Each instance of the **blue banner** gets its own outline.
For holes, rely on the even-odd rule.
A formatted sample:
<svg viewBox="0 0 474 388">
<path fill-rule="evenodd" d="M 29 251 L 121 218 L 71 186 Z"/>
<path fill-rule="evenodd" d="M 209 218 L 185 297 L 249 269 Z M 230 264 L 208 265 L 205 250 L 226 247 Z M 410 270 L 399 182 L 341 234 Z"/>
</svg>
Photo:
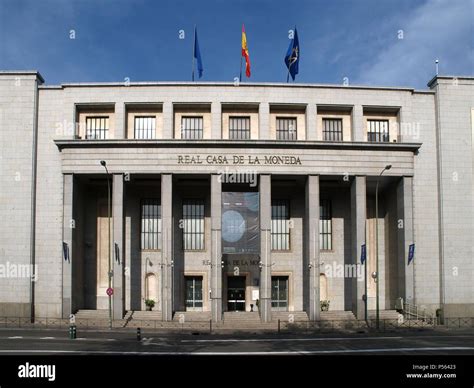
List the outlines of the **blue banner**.
<svg viewBox="0 0 474 388">
<path fill-rule="evenodd" d="M 411 244 L 410 246 L 409 244 L 408 262 L 408 266 L 414 258 L 415 246 L 415 244 Z"/>
<path fill-rule="evenodd" d="M 366 260 L 366 244 L 362 244 L 361 247 L 361 264 L 364 264 Z"/>
</svg>

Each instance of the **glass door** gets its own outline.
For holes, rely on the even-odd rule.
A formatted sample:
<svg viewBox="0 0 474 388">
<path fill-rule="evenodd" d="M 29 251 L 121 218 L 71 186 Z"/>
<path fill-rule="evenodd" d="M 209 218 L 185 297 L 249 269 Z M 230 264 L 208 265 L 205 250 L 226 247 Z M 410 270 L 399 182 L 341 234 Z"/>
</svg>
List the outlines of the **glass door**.
<svg viewBox="0 0 474 388">
<path fill-rule="evenodd" d="M 287 311 L 288 307 L 288 277 L 284 276 L 279 276 L 275 277 L 272 277 L 271 297 L 272 299 L 271 305 L 273 310 Z"/>
<path fill-rule="evenodd" d="M 202 277 L 190 276 L 185 277 L 186 301 L 186 311 L 201 311 L 203 306 L 202 289 Z"/>
<path fill-rule="evenodd" d="M 226 279 L 228 280 L 227 299 L 227 303 L 228 311 L 245 311 L 245 282 L 246 280 L 244 276 L 230 276 Z"/>
</svg>

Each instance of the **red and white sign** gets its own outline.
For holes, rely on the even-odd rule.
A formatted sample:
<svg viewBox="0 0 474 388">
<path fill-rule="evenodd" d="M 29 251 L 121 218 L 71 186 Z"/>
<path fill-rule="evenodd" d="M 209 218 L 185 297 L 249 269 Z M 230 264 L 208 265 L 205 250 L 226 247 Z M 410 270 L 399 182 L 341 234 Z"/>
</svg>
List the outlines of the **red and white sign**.
<svg viewBox="0 0 474 388">
<path fill-rule="evenodd" d="M 107 288 L 106 292 L 108 296 L 112 296 L 113 294 L 113 288 L 109 287 L 110 288 Z"/>
</svg>

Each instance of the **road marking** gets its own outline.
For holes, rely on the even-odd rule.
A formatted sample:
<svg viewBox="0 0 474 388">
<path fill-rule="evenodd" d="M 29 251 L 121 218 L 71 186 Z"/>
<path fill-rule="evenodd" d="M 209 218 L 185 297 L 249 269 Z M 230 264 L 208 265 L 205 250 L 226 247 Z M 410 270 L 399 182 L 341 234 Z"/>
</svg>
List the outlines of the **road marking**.
<svg viewBox="0 0 474 388">
<path fill-rule="evenodd" d="M 212 343 L 221 342 L 277 342 L 310 341 L 308 342 L 317 341 L 330 341 L 345 340 L 343 341 L 352 340 L 375 340 L 382 339 L 380 340 L 393 339 L 401 339 L 405 337 L 366 337 L 368 338 L 360 337 L 347 337 L 345 338 L 290 338 L 256 339 L 219 339 L 183 340 L 179 341 L 185 343 L 196 342 L 203 343 L 208 342 Z"/>
<path fill-rule="evenodd" d="M 107 341 L 115 341 L 118 339 L 110 338 L 91 338 L 79 337 L 81 338 L 76 338 L 76 340 L 85 341 L 94 341 L 98 342 Z M 62 339 L 64 339 L 63 337 Z"/>
<path fill-rule="evenodd" d="M 464 351 L 469 350 L 474 351 L 474 347 L 410 347 L 408 348 L 383 348 L 361 349 L 312 350 L 290 351 L 278 351 L 234 352 L 171 352 L 159 352 L 121 351 L 105 351 L 65 350 L 47 350 L 29 349 L 21 350 L 15 349 L 9 350 L 1 349 L 0 353 L 13 353 L 64 354 L 81 354 L 114 355 L 147 355 L 170 356 L 195 355 L 198 356 L 247 356 L 256 355 L 260 356 L 283 355 L 307 355 L 330 354 L 364 353 L 381 352 L 387 353 L 392 352 L 408 352 L 431 351 Z"/>
<path fill-rule="evenodd" d="M 28 336 L 22 337 L 24 336 L 14 336 L 10 337 L 0 337 L 0 339 L 27 339 L 32 340 L 30 339 L 51 340 L 69 340 L 69 338 L 65 337 L 44 337 Z M 99 342 L 104 341 L 117 341 L 117 339 L 113 338 L 93 338 L 79 337 L 75 339 L 77 340 L 86 341 L 95 341 Z"/>
</svg>

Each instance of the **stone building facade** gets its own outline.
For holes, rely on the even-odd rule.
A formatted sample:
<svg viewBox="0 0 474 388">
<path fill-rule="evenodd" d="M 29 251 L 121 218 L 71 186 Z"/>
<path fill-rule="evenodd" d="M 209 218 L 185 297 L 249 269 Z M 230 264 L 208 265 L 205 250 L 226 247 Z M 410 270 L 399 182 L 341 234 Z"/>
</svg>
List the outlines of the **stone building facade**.
<svg viewBox="0 0 474 388">
<path fill-rule="evenodd" d="M 300 84 L 258 84 L 141 82 L 46 85 L 39 72 L 2 71 L 0 79 L 0 316 L 66 317 L 80 310 L 105 310 L 111 301 L 114 319 L 122 319 L 127 311 L 146 310 L 146 300 L 154 300 L 163 320 L 171 320 L 177 312 L 199 312 L 218 322 L 226 311 L 240 310 L 253 311 L 264 321 L 273 320 L 276 312 L 306 312 L 312 321 L 320 318 L 321 301 L 329 301 L 330 310 L 352 312 L 359 320 L 376 307 L 377 281 L 381 310 L 400 309 L 400 300 L 432 313 L 441 308 L 446 316 L 474 316 L 474 77 L 434 77 L 426 89 Z M 110 300 L 106 289 L 114 289 Z"/>
</svg>

